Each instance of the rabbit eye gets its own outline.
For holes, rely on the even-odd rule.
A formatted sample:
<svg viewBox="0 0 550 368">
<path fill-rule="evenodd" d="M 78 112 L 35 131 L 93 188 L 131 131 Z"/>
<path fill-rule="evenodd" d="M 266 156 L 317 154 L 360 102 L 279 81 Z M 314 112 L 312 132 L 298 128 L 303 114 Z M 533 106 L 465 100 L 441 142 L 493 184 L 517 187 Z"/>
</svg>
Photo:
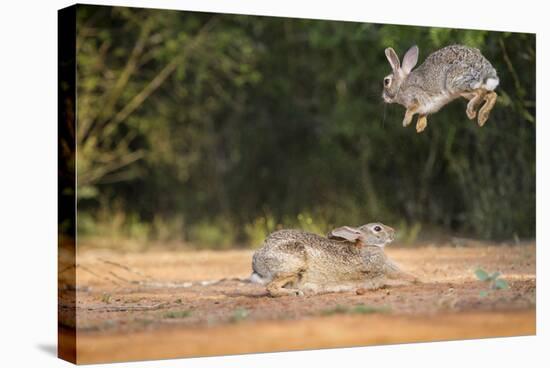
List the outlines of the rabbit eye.
<svg viewBox="0 0 550 368">
<path fill-rule="evenodd" d="M 384 80 L 384 84 L 386 87 L 390 85 L 391 79 L 392 78 L 386 77 Z"/>
<path fill-rule="evenodd" d="M 382 228 L 381 227 L 377 225 L 377 226 L 374 227 L 374 231 L 378 232 L 382 230 Z"/>
</svg>

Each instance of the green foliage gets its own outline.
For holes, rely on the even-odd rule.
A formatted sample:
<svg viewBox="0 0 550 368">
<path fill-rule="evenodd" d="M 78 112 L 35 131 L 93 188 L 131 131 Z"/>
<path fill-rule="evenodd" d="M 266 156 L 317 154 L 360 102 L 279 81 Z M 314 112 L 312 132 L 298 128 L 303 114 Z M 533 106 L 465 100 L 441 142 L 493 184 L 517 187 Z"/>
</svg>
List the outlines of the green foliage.
<svg viewBox="0 0 550 368">
<path fill-rule="evenodd" d="M 244 320 L 248 318 L 249 316 L 249 311 L 246 309 L 242 308 L 238 308 L 232 313 L 231 320 L 233 322 L 239 322 Z"/>
<path fill-rule="evenodd" d="M 354 307 L 351 311 L 351 313 L 356 314 L 364 314 L 383 313 L 387 313 L 391 311 L 391 308 L 388 306 L 371 306 L 363 304 L 359 304 Z"/>
<path fill-rule="evenodd" d="M 535 36 L 527 34 L 233 15 L 81 5 L 78 9 L 78 108 L 77 141 L 79 229 L 86 236 L 112 237 L 118 245 L 125 236 L 146 245 L 150 240 L 191 242 L 220 250 L 234 245 L 258 245 L 268 233 L 280 227 L 299 227 L 324 235 L 332 226 L 357 225 L 376 220 L 398 225 L 403 241 L 413 242 L 425 228 L 434 228 L 489 239 L 535 237 Z M 403 107 L 381 103 L 382 79 L 391 71 L 382 50 L 391 45 L 401 57 L 410 45 L 419 44 L 421 61 L 431 52 L 453 42 L 478 47 L 500 73 L 499 99 L 486 126 L 481 129 L 465 117 L 465 100 L 457 100 L 429 118 L 429 128 L 421 135 L 401 126 Z"/>
<path fill-rule="evenodd" d="M 481 281 L 487 281 L 489 278 L 490 277 L 488 273 L 484 270 L 480 268 L 479 268 L 474 271 L 474 272 L 477 278 Z"/>
<path fill-rule="evenodd" d="M 185 232 L 186 227 L 183 218 L 182 214 L 176 214 L 172 217 L 166 218 L 162 216 L 158 215 L 154 215 L 151 224 L 150 238 L 152 238 L 162 242 L 171 241 L 179 241 L 183 239 L 183 235 Z"/>
<path fill-rule="evenodd" d="M 509 286 L 506 280 L 502 279 L 498 279 L 494 281 L 493 288 L 497 290 L 508 289 L 509 287 Z"/>
<path fill-rule="evenodd" d="M 339 314 L 344 314 L 348 313 L 349 310 L 348 307 L 340 305 L 337 305 L 337 306 L 326 309 L 322 311 L 321 312 L 322 315 L 329 316 Z"/>
<path fill-rule="evenodd" d="M 129 213 L 125 212 L 116 206 L 112 207 L 108 206 L 97 210 L 95 216 L 88 212 L 83 211 L 79 211 L 77 219 L 77 228 L 80 236 L 84 239 L 91 239 L 98 245 L 108 247 L 121 247 L 124 243 L 130 247 L 134 247 L 142 248 L 151 237 L 152 231 L 152 224 L 140 220 L 136 213 Z"/>
<path fill-rule="evenodd" d="M 181 319 L 186 318 L 192 315 L 192 312 L 189 310 L 178 310 L 176 311 L 169 311 L 165 313 L 164 312 L 163 318 L 170 319 Z"/>
<path fill-rule="evenodd" d="M 267 215 L 256 218 L 253 222 L 245 225 L 244 231 L 248 241 L 249 245 L 253 247 L 259 247 L 263 242 L 267 235 L 276 230 L 276 223 L 274 218 L 270 215 Z"/>
<path fill-rule="evenodd" d="M 197 224 L 192 227 L 189 234 L 189 239 L 192 243 L 196 243 L 200 246 L 212 249 L 227 249 L 235 244 L 235 231 L 229 222 L 219 221 L 205 221 Z"/>
<path fill-rule="evenodd" d="M 103 303 L 110 304 L 112 296 L 110 295 L 112 294 L 107 293 L 103 293 L 101 297 L 101 300 Z"/>
<path fill-rule="evenodd" d="M 330 308 L 321 311 L 321 314 L 327 316 L 339 314 L 368 314 L 385 313 L 389 313 L 392 309 L 388 306 L 376 306 L 361 304 L 351 307 L 340 305 Z"/>
<path fill-rule="evenodd" d="M 422 224 L 420 222 L 416 222 L 412 224 L 408 224 L 402 220 L 397 228 L 398 229 L 397 236 L 398 240 L 408 244 L 416 241 L 419 235 L 422 228 Z"/>
<path fill-rule="evenodd" d="M 474 273 L 479 281 L 485 282 L 490 284 L 490 290 L 484 290 L 480 291 L 480 297 L 484 297 L 488 296 L 491 290 L 499 290 L 508 289 L 509 285 L 505 279 L 500 278 L 501 274 L 500 272 L 495 272 L 491 274 L 481 268 L 477 268 Z"/>
<path fill-rule="evenodd" d="M 319 217 L 315 217 L 307 213 L 299 213 L 296 217 L 296 221 L 288 221 L 289 224 L 295 224 L 299 228 L 309 232 L 320 234 L 326 234 L 329 229 L 329 225 L 325 222 L 320 222 L 323 220 Z"/>
</svg>

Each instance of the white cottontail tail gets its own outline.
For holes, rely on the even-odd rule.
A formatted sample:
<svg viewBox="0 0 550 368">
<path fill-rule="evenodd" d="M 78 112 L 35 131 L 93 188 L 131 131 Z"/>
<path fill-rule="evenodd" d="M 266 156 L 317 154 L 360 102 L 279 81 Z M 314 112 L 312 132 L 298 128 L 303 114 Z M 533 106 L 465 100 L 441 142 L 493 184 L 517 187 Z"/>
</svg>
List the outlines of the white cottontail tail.
<svg viewBox="0 0 550 368">
<path fill-rule="evenodd" d="M 391 284 L 390 280 L 413 281 L 415 277 L 399 269 L 385 254 L 383 248 L 394 239 L 394 231 L 391 227 L 378 223 L 371 223 L 356 228 L 345 226 L 333 230 L 325 237 L 298 230 L 280 230 L 269 235 L 261 248 L 254 253 L 252 264 L 253 271 L 250 281 L 267 285 L 267 290 L 271 296 L 293 295 L 301 295 L 308 293 L 335 292 L 362 289 L 371 289 L 380 287 L 386 284 Z"/>
<path fill-rule="evenodd" d="M 417 46 L 411 47 L 406 53 L 401 64 L 397 55 L 392 48 L 386 48 L 385 54 L 394 72 L 384 78 L 384 85 L 383 98 L 386 103 L 398 103 L 407 108 L 403 122 L 403 126 L 409 125 L 412 120 L 414 114 L 419 114 L 416 126 L 417 132 L 421 132 L 427 127 L 427 115 L 437 112 L 442 107 L 458 97 L 463 97 L 469 100 L 466 111 L 468 118 L 473 119 L 478 115 L 478 123 L 480 127 L 484 125 L 497 99 L 497 95 L 493 90 L 500 84 L 496 71 L 488 60 L 477 49 L 461 45 L 451 45 L 434 52 L 417 68 L 413 70 L 418 60 L 419 50 Z M 486 101 L 477 114 L 476 109 L 482 101 Z"/>
</svg>

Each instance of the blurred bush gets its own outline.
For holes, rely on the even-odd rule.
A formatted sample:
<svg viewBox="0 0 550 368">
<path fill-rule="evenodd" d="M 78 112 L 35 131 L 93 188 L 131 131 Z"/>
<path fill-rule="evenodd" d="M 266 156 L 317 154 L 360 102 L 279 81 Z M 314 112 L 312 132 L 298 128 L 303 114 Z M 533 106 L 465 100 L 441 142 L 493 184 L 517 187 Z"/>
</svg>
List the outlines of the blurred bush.
<svg viewBox="0 0 550 368">
<path fill-rule="evenodd" d="M 218 249 L 242 245 L 258 246 L 267 234 L 280 226 L 297 227 L 324 234 L 333 226 L 381 221 L 399 228 L 407 242 L 416 240 L 426 229 L 438 228 L 450 233 L 490 239 L 535 237 L 535 35 L 527 34 L 264 17 L 79 5 L 77 42 L 78 98 L 77 143 L 79 228 L 83 236 L 114 239 L 127 237 L 145 245 L 153 241 L 181 241 Z M 500 73 L 499 100 L 486 126 L 480 129 L 465 117 L 466 100 L 455 101 L 430 118 L 429 128 L 421 135 L 401 126 L 403 107 L 382 104 L 382 80 L 390 71 L 383 48 L 393 46 L 401 56 L 413 43 L 420 46 L 420 60 L 439 48 L 453 42 L 479 47 Z"/>
<path fill-rule="evenodd" d="M 213 220 L 209 221 L 200 222 L 191 227 L 189 234 L 189 238 L 190 242 L 199 246 L 200 247 L 204 247 L 212 249 L 227 249 L 235 246 L 236 235 L 237 231 L 230 222 L 222 220 Z"/>
<path fill-rule="evenodd" d="M 257 218 L 251 223 L 245 225 L 244 231 L 249 246 L 257 248 L 262 244 L 267 235 L 283 226 L 279 224 L 278 226 L 273 216 L 269 215 L 265 215 Z"/>
</svg>

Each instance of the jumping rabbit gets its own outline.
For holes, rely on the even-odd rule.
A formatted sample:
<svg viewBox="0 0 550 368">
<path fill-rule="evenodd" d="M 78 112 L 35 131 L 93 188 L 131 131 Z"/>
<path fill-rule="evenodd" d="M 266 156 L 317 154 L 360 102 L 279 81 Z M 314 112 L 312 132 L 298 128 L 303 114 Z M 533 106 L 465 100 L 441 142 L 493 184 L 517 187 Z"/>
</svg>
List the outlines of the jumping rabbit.
<svg viewBox="0 0 550 368">
<path fill-rule="evenodd" d="M 395 231 L 391 227 L 378 223 L 370 223 L 357 228 L 345 226 L 333 230 L 325 237 L 299 230 L 280 230 L 269 235 L 264 242 L 262 247 L 254 253 L 252 263 L 253 272 L 250 278 L 252 282 L 266 284 L 268 293 L 272 296 L 315 294 L 329 292 L 336 292 L 363 289 L 374 289 L 399 280 L 403 282 L 414 281 L 415 277 L 403 271 L 384 254 L 384 246 L 393 241 Z"/>
<path fill-rule="evenodd" d="M 483 126 L 495 104 L 498 95 L 493 91 L 499 85 L 499 79 L 496 71 L 491 64 L 481 53 L 478 49 L 461 45 L 451 45 L 436 51 L 427 57 L 425 61 L 417 68 L 413 70 L 418 60 L 419 50 L 417 46 L 413 46 L 406 52 L 401 66 L 398 56 L 391 47 L 385 49 L 385 54 L 392 68 L 392 73 L 384 78 L 384 90 L 382 96 L 386 103 L 398 103 L 407 108 L 403 122 L 404 127 L 410 124 L 414 114 L 419 114 L 415 128 L 418 133 L 422 132 L 427 126 L 427 115 L 434 113 L 453 100 L 459 97 L 463 97 L 469 100 L 466 111 L 468 118 L 474 120 L 477 114 L 479 127 Z M 484 100 L 484 104 L 476 114 L 476 109 Z"/>
</svg>

